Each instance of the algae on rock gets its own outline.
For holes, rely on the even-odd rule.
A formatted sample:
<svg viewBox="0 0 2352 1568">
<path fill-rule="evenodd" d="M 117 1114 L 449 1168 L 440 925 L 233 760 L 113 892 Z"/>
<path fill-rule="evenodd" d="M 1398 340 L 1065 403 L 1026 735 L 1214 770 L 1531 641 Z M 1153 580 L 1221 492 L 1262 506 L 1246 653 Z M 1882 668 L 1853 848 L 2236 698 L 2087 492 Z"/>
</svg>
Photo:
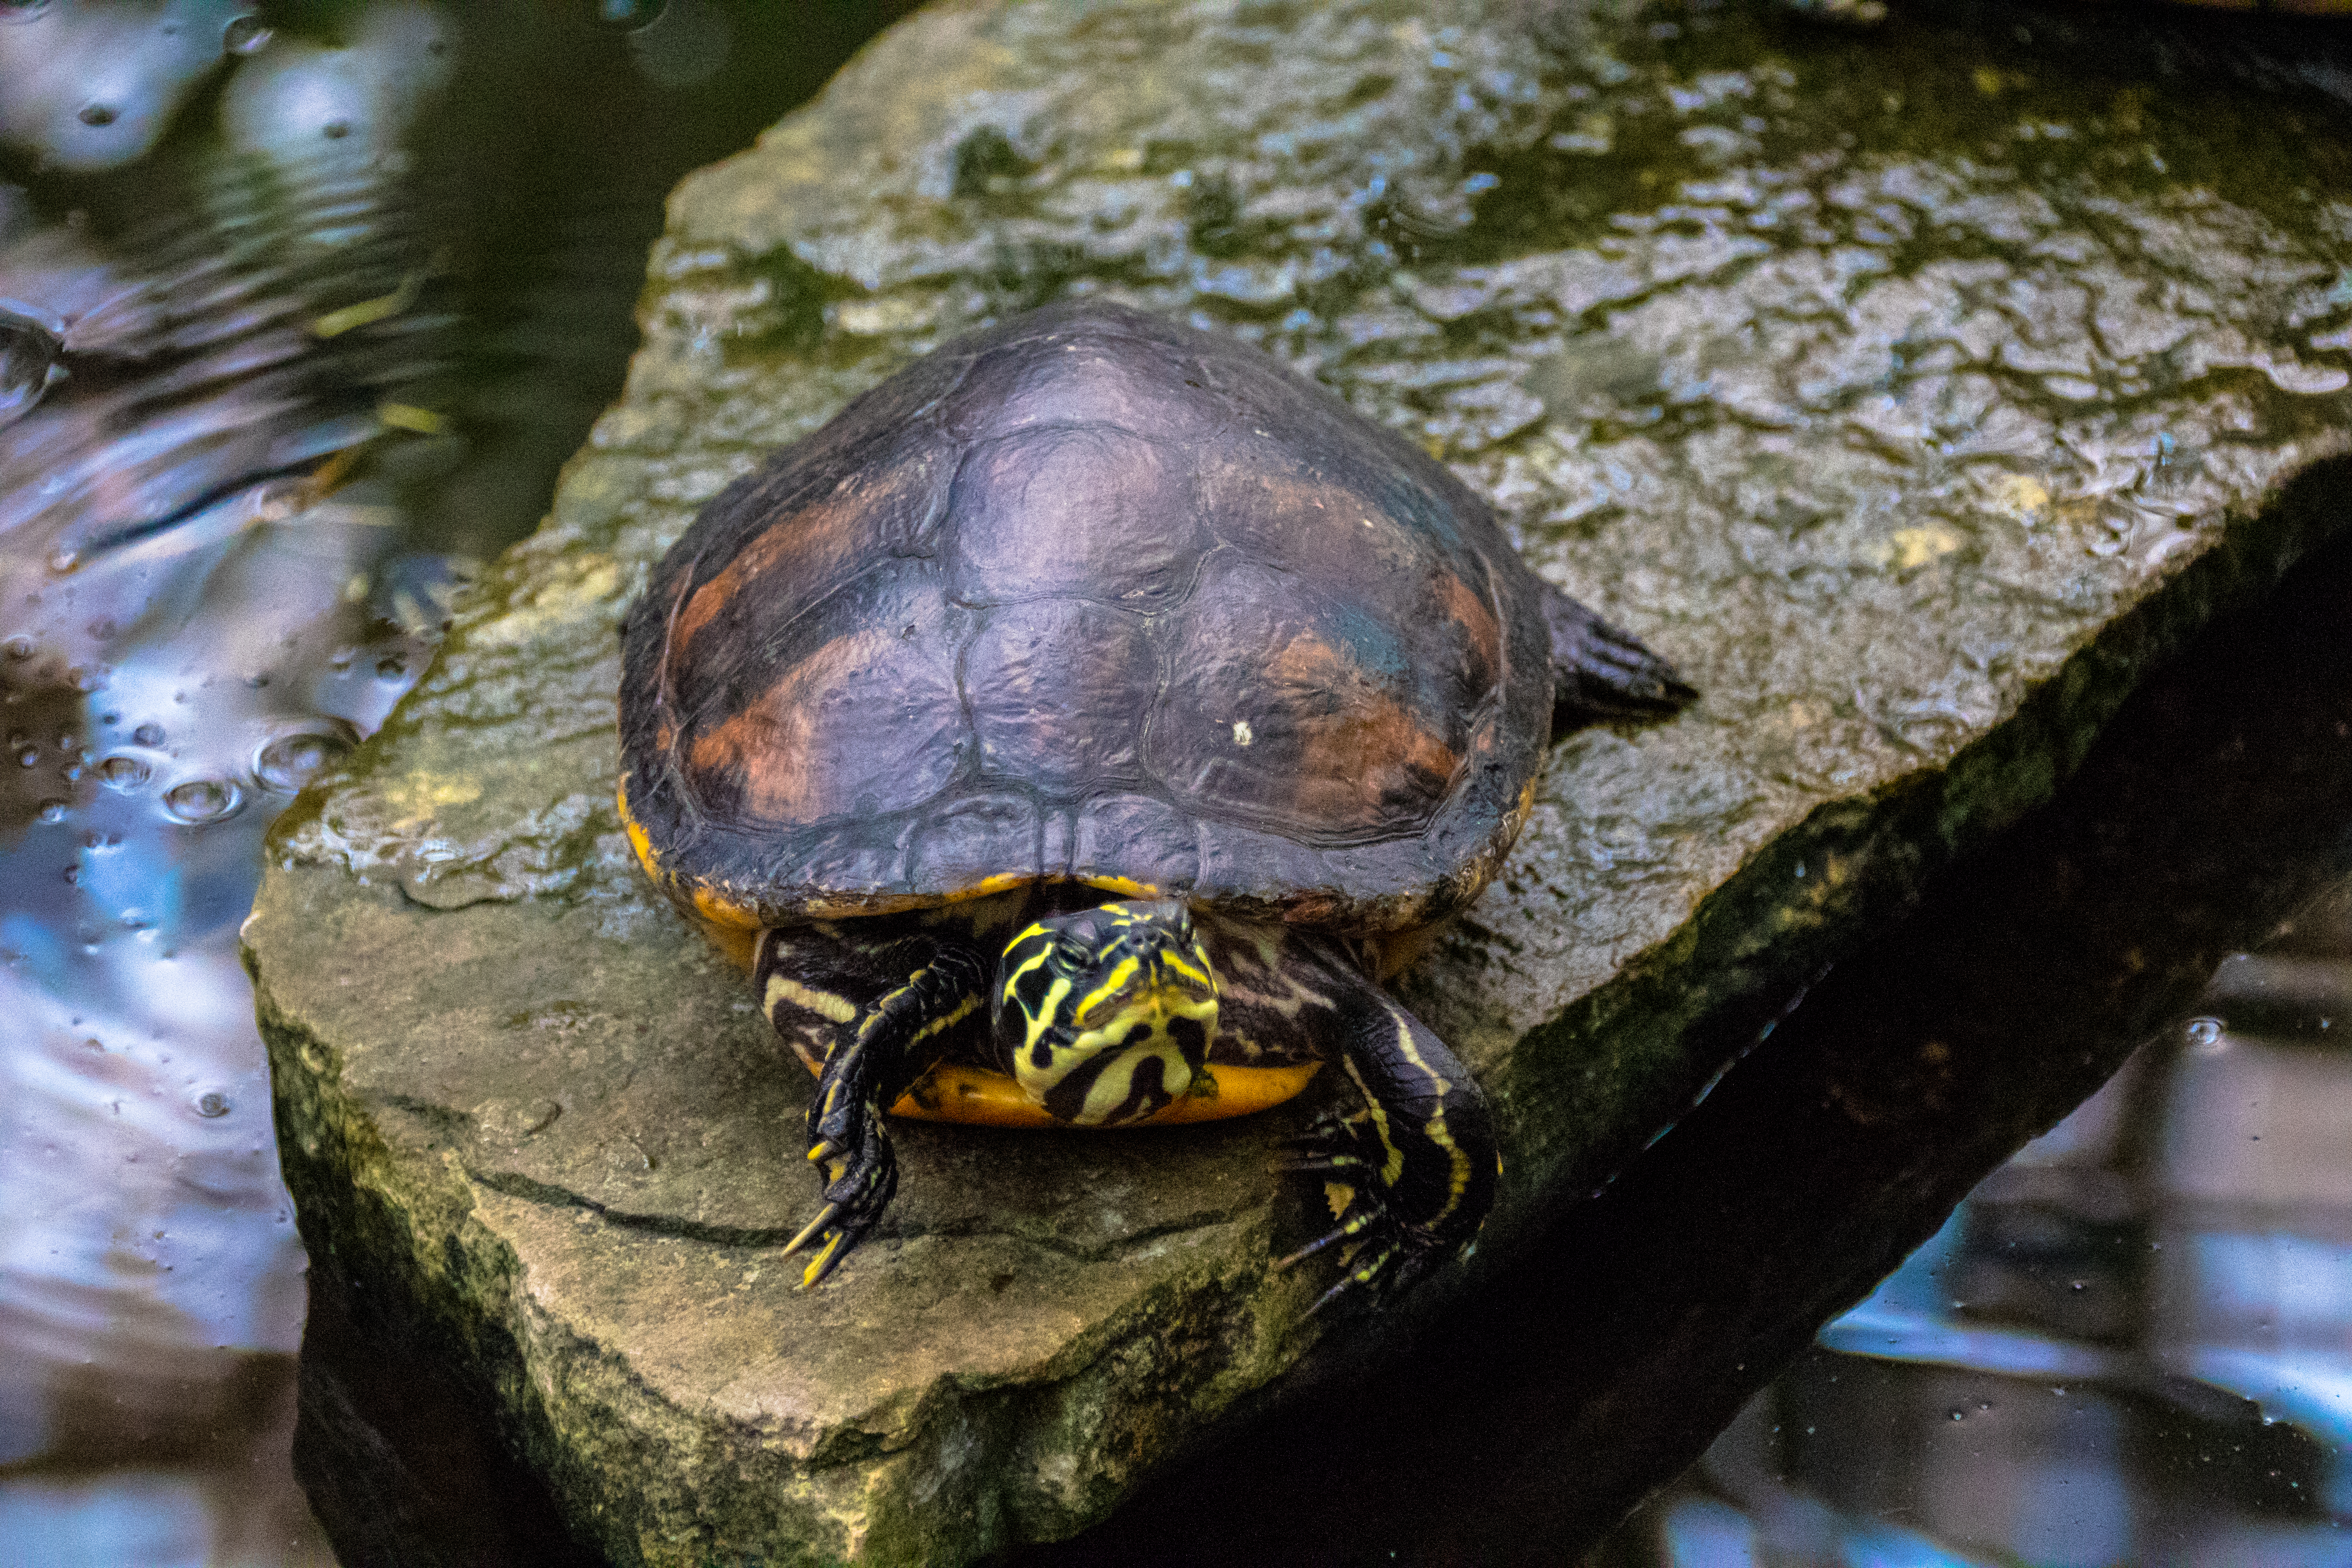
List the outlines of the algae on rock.
<svg viewBox="0 0 2352 1568">
<path fill-rule="evenodd" d="M 1363 1365 L 1607 1174 L 1720 1067 L 1684 1048 L 1690 1026 L 1737 997 L 1793 984 L 1952 858 L 2045 796 L 2148 662 L 2309 542 L 2263 504 L 2291 474 L 2344 449 L 2352 285 L 2347 146 L 2217 85 L 2030 78 L 1985 66 L 1927 23 L 1834 34 L 1760 15 L 1672 5 L 971 0 L 908 18 L 751 150 L 684 183 L 654 258 L 629 388 L 567 471 L 546 526 L 497 565 L 424 682 L 374 742 L 287 816 L 248 935 L 289 1173 L 314 1258 L 427 1323 L 486 1390 L 580 1531 L 620 1561 L 958 1561 L 1079 1529 L 1166 1459 L 1307 1371 Z M 1303 1320 L 1319 1280 L 1266 1266 L 1309 1216 L 1265 1167 L 1297 1115 L 1100 1139 L 904 1127 L 902 1194 L 881 1231 L 816 1292 L 774 1255 L 813 1206 L 792 1139 L 806 1080 L 766 1036 L 741 975 L 639 881 L 613 811 L 617 623 L 653 562 L 709 496 L 914 354 L 990 316 L 1091 290 L 1256 341 L 1443 456 L 1503 509 L 1536 567 L 1672 658 L 1705 698 L 1672 724 L 1583 732 L 1555 749 L 1534 819 L 1502 877 L 1405 985 L 1496 1098 L 1507 1185 L 1476 1258 L 1385 1319 Z"/>
</svg>

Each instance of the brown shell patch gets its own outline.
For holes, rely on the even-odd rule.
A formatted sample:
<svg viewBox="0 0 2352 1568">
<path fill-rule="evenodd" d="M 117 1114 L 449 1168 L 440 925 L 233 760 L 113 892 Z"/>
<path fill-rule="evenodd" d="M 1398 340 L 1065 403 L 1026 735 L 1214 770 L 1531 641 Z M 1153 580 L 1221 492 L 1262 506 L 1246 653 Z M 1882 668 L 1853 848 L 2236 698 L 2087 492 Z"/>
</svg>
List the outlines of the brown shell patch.
<svg viewBox="0 0 2352 1568">
<path fill-rule="evenodd" d="M 791 626 L 785 644 L 754 668 L 770 683 L 740 696 L 723 679 L 712 693 L 718 722 L 692 730 L 685 750 L 690 775 L 709 805 L 782 826 L 806 826 L 840 814 L 873 815 L 913 806 L 935 795 L 952 778 L 966 747 L 964 718 L 953 672 L 959 618 L 946 615 L 936 587 L 916 570 L 877 574 Z"/>
<path fill-rule="evenodd" d="M 1415 832 L 1444 800 L 1460 767 L 1471 717 L 1442 687 L 1433 692 L 1416 663 L 1420 642 L 1407 646 L 1385 619 L 1366 607 L 1327 599 L 1282 573 L 1238 560 L 1215 571 L 1213 591 L 1202 593 L 1171 657 L 1171 681 L 1147 746 L 1147 762 L 1167 784 L 1227 817 L 1272 825 L 1311 840 Z M 1411 628 L 1443 644 L 1447 627 Z"/>
<path fill-rule="evenodd" d="M 1414 657 L 1422 662 L 1450 656 L 1456 695 L 1475 702 L 1498 679 L 1503 662 L 1501 624 L 1486 597 L 1484 565 L 1466 551 L 1445 551 L 1429 531 L 1408 528 L 1362 485 L 1324 474 L 1244 462 L 1212 466 L 1201 479 L 1202 504 L 1219 537 L 1255 561 L 1298 574 L 1333 598 L 1383 607 L 1385 617 L 1417 639 Z M 1269 465 L 1279 462 L 1280 454 L 1250 452 Z"/>
<path fill-rule="evenodd" d="M 916 545 L 936 505 L 939 466 L 931 454 L 917 453 L 878 473 L 851 476 L 803 505 L 783 510 L 767 520 L 716 573 L 691 592 L 671 632 L 674 651 L 689 647 L 705 627 L 724 614 L 728 626 L 755 617 L 771 626 L 785 622 L 874 564 L 879 552 Z"/>
</svg>

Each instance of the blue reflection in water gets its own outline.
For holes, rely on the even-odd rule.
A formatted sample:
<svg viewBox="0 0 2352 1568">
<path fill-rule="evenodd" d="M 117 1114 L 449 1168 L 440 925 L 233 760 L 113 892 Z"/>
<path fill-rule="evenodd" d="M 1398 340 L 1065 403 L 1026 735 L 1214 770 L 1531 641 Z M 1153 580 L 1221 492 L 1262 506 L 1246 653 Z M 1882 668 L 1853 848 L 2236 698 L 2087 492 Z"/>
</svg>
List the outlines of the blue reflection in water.
<svg viewBox="0 0 2352 1568">
<path fill-rule="evenodd" d="M 306 780 L 377 724 L 417 668 L 448 570 L 400 554 L 404 501 L 389 474 L 426 418 L 399 403 L 444 360 L 451 320 L 409 282 L 427 268 L 397 143 L 440 83 L 443 24 L 422 4 L 367 6 L 337 48 L 229 31 L 248 6 L 93 4 L 0 17 L 0 140 L 52 173 L 113 171 L 142 158 L 194 87 L 229 70 L 210 122 L 113 182 L 73 186 L 74 207 L 10 191 L 0 204 L 0 1540 L 40 1563 L 327 1562 L 283 1457 L 304 1301 L 301 1251 L 277 1171 L 267 1073 L 235 944 L 269 821 Z"/>
<path fill-rule="evenodd" d="M 120 168 L 149 153 L 189 94 L 220 71 L 229 55 L 248 48 L 257 30 L 254 5 L 232 0 L 74 0 L 70 3 L 16 2 L 0 13 L 0 143 L 37 155 L 47 167 L 79 174 Z"/>
<path fill-rule="evenodd" d="M 1862 1303 L 1821 1331 L 1817 1350 L 1750 1404 L 1689 1476 L 1633 1522 L 1620 1542 L 1640 1558 L 1690 1568 L 1758 1564 L 2352 1564 L 2352 1046 L 2336 1025 L 2352 1015 L 2352 888 L 2339 888 L 2287 927 L 2273 948 L 2225 963 L 2207 993 L 2208 1015 L 2146 1047 L 2101 1093 L 1982 1184 L 1943 1228 Z"/>
<path fill-rule="evenodd" d="M 497 541 L 480 500 L 436 507 L 479 452 L 462 438 L 459 321 L 443 257 L 421 218 L 407 135 L 446 87 L 456 37 L 444 10 L 413 0 L 341 7 L 334 38 L 269 35 L 247 5 L 96 2 L 0 10 L 0 143 L 45 176 L 40 190 L 0 189 L 0 1558 L 56 1563 L 329 1562 L 287 1462 L 304 1264 L 274 1156 L 267 1073 L 236 945 L 269 822 L 306 781 L 376 726 L 415 674 L 465 569 L 446 544 Z M 525 379 L 538 365 L 509 353 L 501 368 Z"/>
</svg>

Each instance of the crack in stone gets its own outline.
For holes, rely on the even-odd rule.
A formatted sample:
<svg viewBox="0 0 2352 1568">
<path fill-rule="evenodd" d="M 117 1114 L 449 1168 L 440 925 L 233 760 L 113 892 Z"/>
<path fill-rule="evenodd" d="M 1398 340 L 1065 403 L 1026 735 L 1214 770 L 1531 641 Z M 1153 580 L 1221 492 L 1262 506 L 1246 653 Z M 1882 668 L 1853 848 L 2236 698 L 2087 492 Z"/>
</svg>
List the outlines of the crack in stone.
<svg viewBox="0 0 2352 1568">
<path fill-rule="evenodd" d="M 769 1226 L 723 1226 L 673 1215 L 618 1209 L 562 1186 L 509 1171 L 491 1171 L 467 1162 L 463 1165 L 469 1179 L 499 1194 L 550 1206 L 584 1209 L 615 1225 L 650 1234 L 670 1236 L 717 1246 L 751 1249 L 778 1249 L 801 1229 L 797 1223 Z M 1113 1241 L 1092 1247 L 1015 1229 L 992 1229 L 977 1224 L 919 1227 L 889 1227 L 875 1231 L 873 1238 L 906 1241 L 928 1236 L 954 1239 L 995 1237 L 1028 1245 L 1082 1263 L 1115 1262 L 1158 1240 L 1232 1223 L 1234 1215 L 1205 1212 L 1130 1231 Z"/>
</svg>

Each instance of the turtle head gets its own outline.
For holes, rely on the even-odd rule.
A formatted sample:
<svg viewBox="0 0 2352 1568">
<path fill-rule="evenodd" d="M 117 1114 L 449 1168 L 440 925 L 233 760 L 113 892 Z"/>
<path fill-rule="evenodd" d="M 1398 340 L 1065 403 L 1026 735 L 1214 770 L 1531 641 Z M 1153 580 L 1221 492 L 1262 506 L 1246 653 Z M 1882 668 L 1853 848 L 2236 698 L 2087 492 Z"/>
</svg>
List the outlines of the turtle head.
<svg viewBox="0 0 2352 1568">
<path fill-rule="evenodd" d="M 1000 961 L 993 994 L 992 1025 L 998 1049 L 1026 1094 L 1059 1121 L 1080 1125 L 1112 1126 L 1142 1120 L 1188 1092 L 1203 1067 L 1217 1026 L 1218 986 L 1209 956 L 1183 904 L 1173 900 L 1113 902 L 1038 921 L 1012 939 Z"/>
</svg>

